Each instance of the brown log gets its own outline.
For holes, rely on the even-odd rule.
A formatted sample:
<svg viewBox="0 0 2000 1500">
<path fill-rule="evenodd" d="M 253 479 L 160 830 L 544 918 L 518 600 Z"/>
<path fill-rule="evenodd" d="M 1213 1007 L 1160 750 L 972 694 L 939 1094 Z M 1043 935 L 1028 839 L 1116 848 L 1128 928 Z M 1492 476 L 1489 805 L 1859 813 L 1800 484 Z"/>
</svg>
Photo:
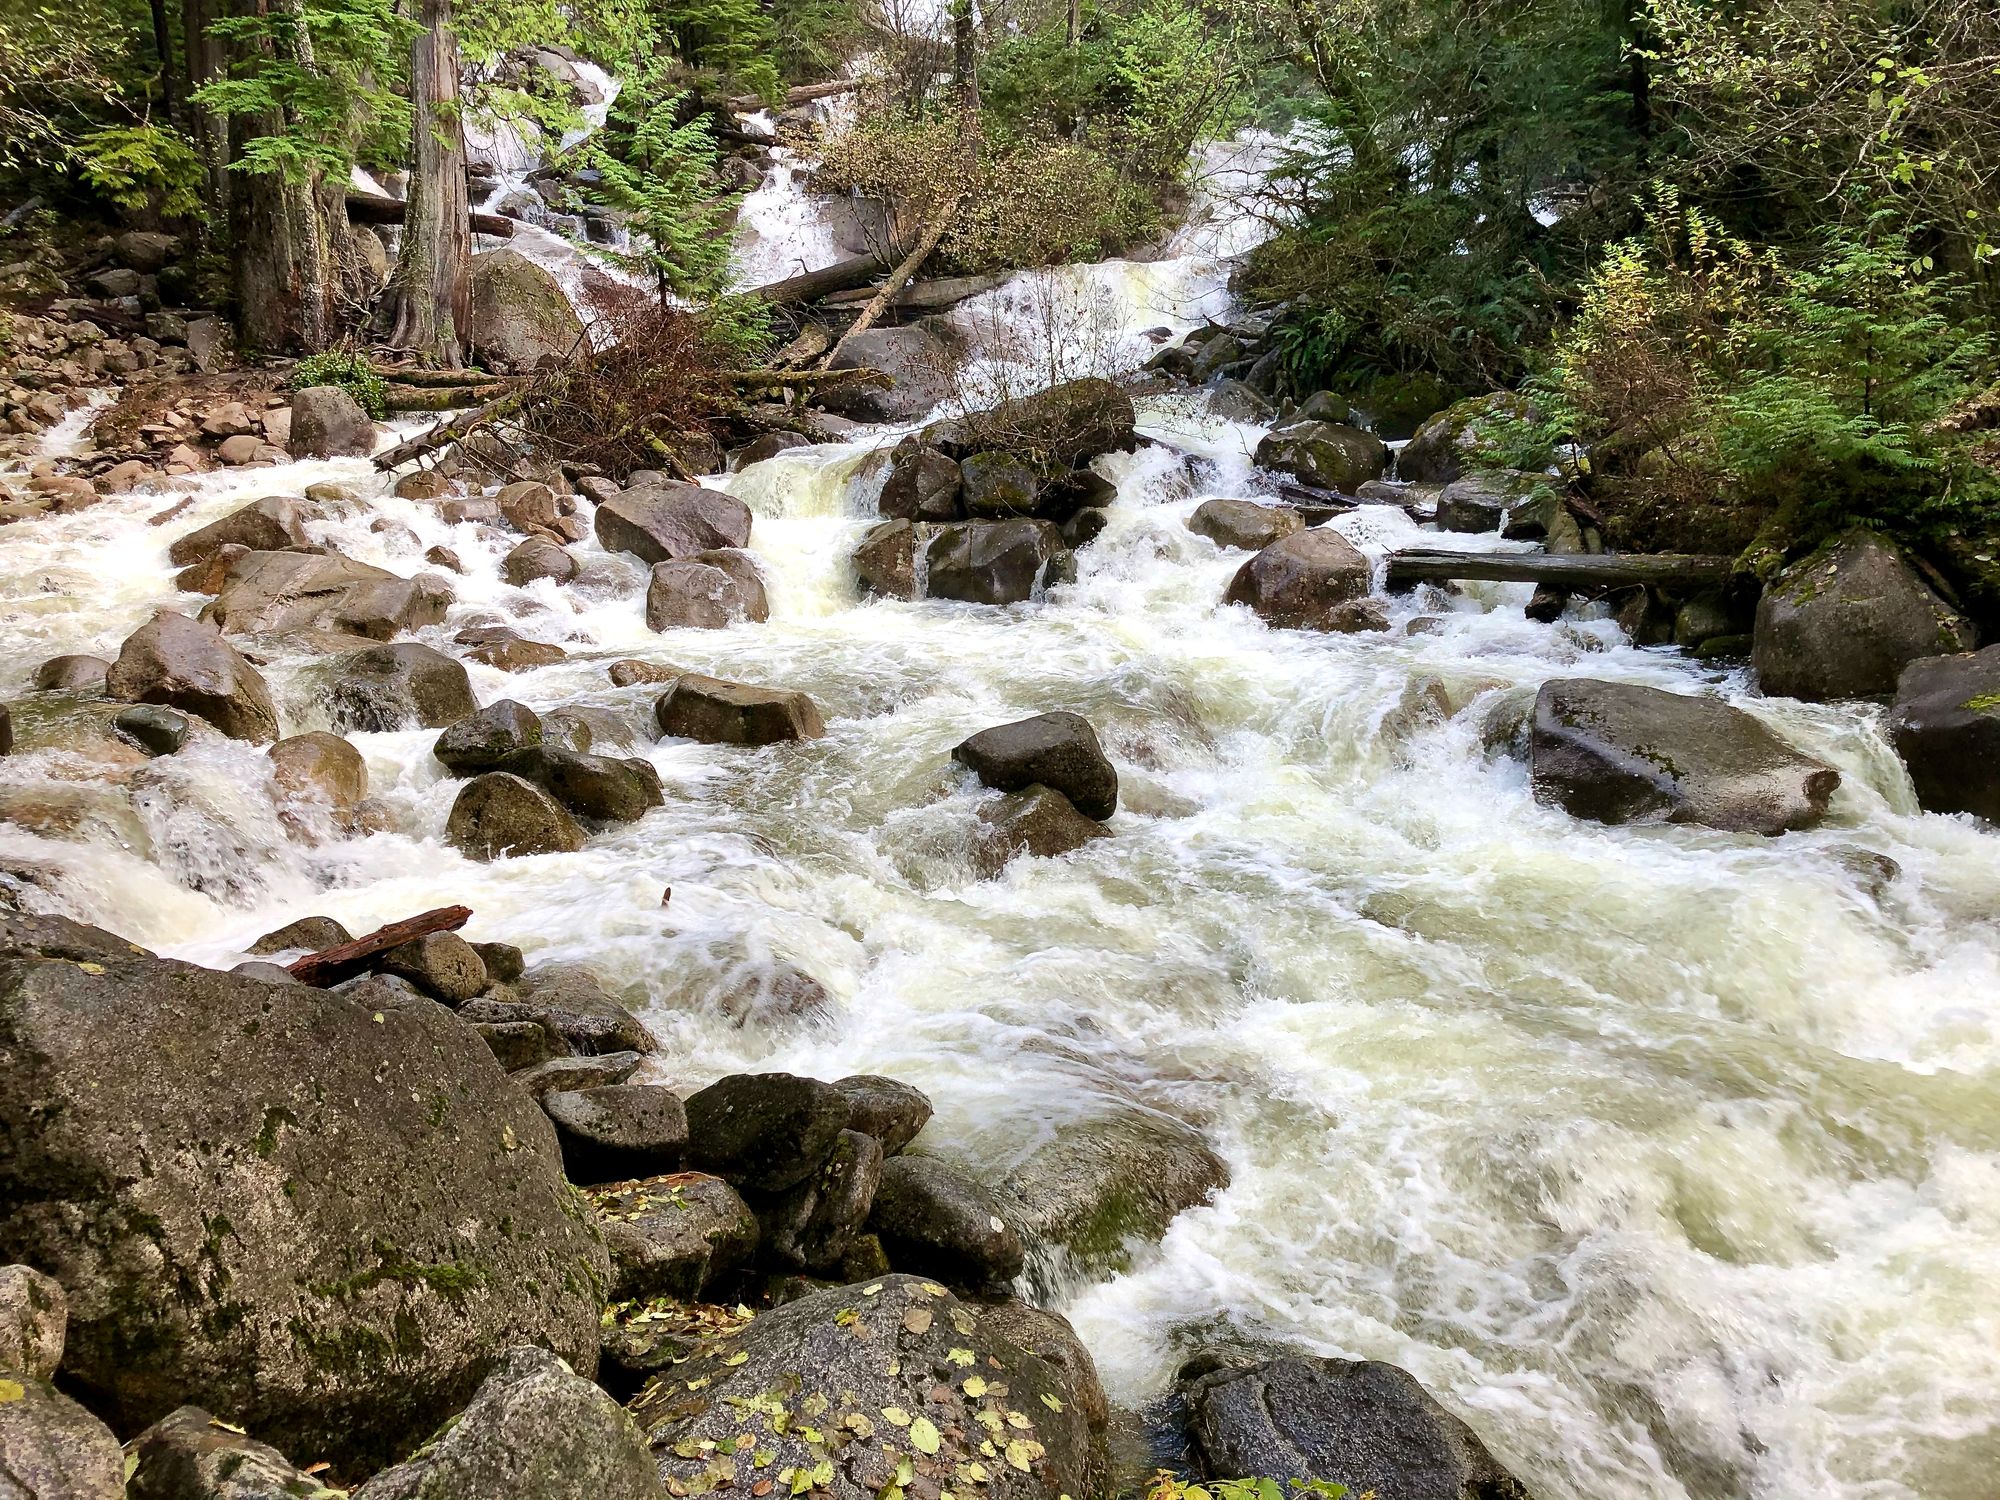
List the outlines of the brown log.
<svg viewBox="0 0 2000 1500">
<path fill-rule="evenodd" d="M 778 107 L 785 108 L 853 91 L 860 86 L 859 81 L 846 79 L 794 87 L 786 92 Z M 740 113 L 752 113 L 770 107 L 764 99 L 755 95 L 733 97 L 727 101 L 729 108 Z"/>
<path fill-rule="evenodd" d="M 306 955 L 287 966 L 290 973 L 304 984 L 325 988 L 365 972 L 376 958 L 394 948 L 431 933 L 453 931 L 463 927 L 473 914 L 469 907 L 448 906 L 390 923 L 360 938 Z"/>
<path fill-rule="evenodd" d="M 868 329 L 889 306 L 898 292 L 934 250 L 964 200 L 965 194 L 960 193 L 953 196 L 940 210 L 912 250 L 897 266 L 865 306 L 849 329 L 836 340 L 819 362 L 819 369 L 830 369 L 845 344 L 856 335 Z"/>
<path fill-rule="evenodd" d="M 890 265 L 885 256 L 870 252 L 821 269 L 803 273 L 748 290 L 744 295 L 757 297 L 775 306 L 788 307 L 811 303 L 832 293 L 864 286 Z"/>
<path fill-rule="evenodd" d="M 897 314 L 918 313 L 927 314 L 946 310 L 966 300 L 997 288 L 1013 273 L 987 273 L 976 275 L 909 282 L 897 291 L 890 305 Z M 822 308 L 831 311 L 864 306 L 874 294 L 867 287 L 851 291 L 832 294 L 822 300 Z"/>
<path fill-rule="evenodd" d="M 489 382 L 477 385 L 449 385 L 421 386 L 405 384 L 389 384 L 385 386 L 384 404 L 387 410 L 397 412 L 450 411 L 480 405 L 508 391 L 508 382 Z"/>
<path fill-rule="evenodd" d="M 524 388 L 516 387 L 485 406 L 459 414 L 375 456 L 372 463 L 380 470 L 391 470 L 462 438 L 485 423 L 503 415 L 520 402 Z"/>
<path fill-rule="evenodd" d="M 349 222 L 376 225 L 403 225 L 406 221 L 408 206 L 404 201 L 371 194 L 350 193 L 345 200 Z M 515 231 L 515 221 L 502 215 L 473 210 L 468 213 L 469 226 L 473 232 L 501 238 L 511 238 Z"/>
<path fill-rule="evenodd" d="M 1736 560 L 1728 556 L 1661 554 L 1550 555 L 1543 553 L 1464 553 L 1430 549 L 1410 549 L 1390 555 L 1386 577 L 1390 589 L 1404 589 L 1425 581 L 1475 581 L 1530 582 L 1580 590 L 1639 585 L 1711 585 L 1729 582 Z"/>
</svg>

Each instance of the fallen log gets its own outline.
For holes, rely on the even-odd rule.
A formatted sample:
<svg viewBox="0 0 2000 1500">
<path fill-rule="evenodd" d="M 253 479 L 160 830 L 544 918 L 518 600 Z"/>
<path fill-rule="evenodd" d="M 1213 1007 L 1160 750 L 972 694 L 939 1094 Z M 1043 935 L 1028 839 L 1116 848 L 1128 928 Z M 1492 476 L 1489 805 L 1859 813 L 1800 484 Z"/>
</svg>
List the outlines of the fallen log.
<svg viewBox="0 0 2000 1500">
<path fill-rule="evenodd" d="M 351 193 L 345 198 L 348 222 L 376 225 L 401 225 L 406 221 L 407 202 L 373 194 Z M 515 231 L 515 221 L 500 215 L 476 211 L 469 213 L 469 223 L 474 232 L 502 238 L 511 238 Z"/>
<path fill-rule="evenodd" d="M 1544 553 L 1471 553 L 1429 549 L 1411 549 L 1390 554 L 1386 578 L 1390 590 L 1407 589 L 1423 582 L 1460 581 L 1528 582 L 1578 590 L 1600 590 L 1636 586 L 1693 586 L 1725 584 L 1731 580 L 1735 559 L 1729 556 L 1658 554 L 1551 555 Z"/>
<path fill-rule="evenodd" d="M 387 471 L 412 461 L 465 436 L 487 422 L 506 414 L 522 399 L 525 387 L 516 386 L 496 400 L 447 420 L 375 456 L 373 462 L 378 469 Z"/>
<path fill-rule="evenodd" d="M 394 383 L 384 386 L 384 407 L 392 412 L 452 411 L 480 405 L 509 390 L 508 382 L 489 382 L 479 385 L 418 385 Z"/>
<path fill-rule="evenodd" d="M 895 268 L 862 309 L 852 325 L 832 345 L 818 363 L 820 369 L 830 369 L 847 342 L 873 325 L 888 308 L 896 295 L 935 249 L 966 196 L 960 193 L 953 196 L 939 212 L 910 252 Z"/>
<path fill-rule="evenodd" d="M 856 90 L 860 85 L 858 80 L 844 79 L 795 87 L 787 91 L 777 107 L 786 108 Z M 759 95 L 746 95 L 730 98 L 727 102 L 729 109 L 739 113 L 753 113 L 772 106 Z"/>
<path fill-rule="evenodd" d="M 888 306 L 898 314 L 916 313 L 925 314 L 944 311 L 964 301 L 999 287 L 1013 273 L 989 273 L 979 275 L 912 281 L 899 289 Z M 875 293 L 864 287 L 850 291 L 835 293 L 822 299 L 822 305 L 829 311 L 863 307 Z"/>
<path fill-rule="evenodd" d="M 756 297 L 774 306 L 785 307 L 799 306 L 816 301 L 832 293 L 865 286 L 878 273 L 890 267 L 886 257 L 877 253 L 866 253 L 818 270 L 810 271 L 747 290 L 742 295 Z"/>
<path fill-rule="evenodd" d="M 461 929 L 472 916 L 471 908 L 449 905 L 386 925 L 360 938 L 306 955 L 286 966 L 293 977 L 306 984 L 326 988 L 365 972 L 379 956 L 405 943 L 430 934 Z"/>
</svg>

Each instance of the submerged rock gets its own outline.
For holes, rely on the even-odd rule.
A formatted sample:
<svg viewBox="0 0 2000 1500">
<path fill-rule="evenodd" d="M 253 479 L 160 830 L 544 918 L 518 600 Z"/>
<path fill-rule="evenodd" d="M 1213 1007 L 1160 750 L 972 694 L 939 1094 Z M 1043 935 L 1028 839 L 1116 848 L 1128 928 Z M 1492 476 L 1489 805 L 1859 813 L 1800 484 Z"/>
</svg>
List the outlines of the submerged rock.
<svg viewBox="0 0 2000 1500">
<path fill-rule="evenodd" d="M 1264 621 L 1278 627 L 1327 630 L 1336 629 L 1344 617 L 1341 608 L 1366 596 L 1372 583 L 1369 562 L 1345 537 L 1322 527 L 1285 535 L 1243 564 L 1232 580 L 1225 595 L 1225 603 L 1247 605 Z"/>
<path fill-rule="evenodd" d="M 1121 1264 L 1128 1241 L 1157 1241 L 1177 1214 L 1206 1201 L 1230 1182 L 1229 1168 L 1193 1127 L 1164 1114 L 1129 1109 L 1065 1126 L 1010 1173 L 998 1192 L 1004 1216 L 1027 1236 L 1093 1263 Z"/>
<path fill-rule="evenodd" d="M 1751 715 L 1714 699 L 1687 696 L 1643 686 L 1578 679 L 1545 682 L 1536 699 L 1530 735 L 1530 763 L 1536 799 L 1582 818 L 1613 824 L 1644 822 L 1694 823 L 1727 831 L 1772 835 L 1817 824 L 1840 781 L 1839 772 L 1798 752 Z"/>
<path fill-rule="evenodd" d="M 980 731 L 956 746 L 952 757 L 972 770 L 983 784 L 1004 792 L 1022 792 L 1035 784 L 1061 793 L 1080 812 L 1099 821 L 1110 818 L 1117 808 L 1118 777 L 1089 722 L 1075 713 L 1057 711 Z"/>
<path fill-rule="evenodd" d="M 1108 836 L 1107 830 L 1083 813 L 1061 792 L 1035 784 L 1021 791 L 982 804 L 976 813 L 980 824 L 971 844 L 972 863 L 984 877 L 993 877 L 1015 858 L 1024 854 L 1037 857 L 1056 857 Z"/>
<path fill-rule="evenodd" d="M 39 665 L 32 680 L 35 691 L 79 692 L 101 688 L 112 664 L 104 659 L 90 655 L 72 654 L 52 658 Z"/>
<path fill-rule="evenodd" d="M 106 696 L 119 701 L 159 704 L 199 715 L 230 737 L 262 743 L 277 739 L 277 716 L 267 686 L 255 669 L 226 641 L 214 625 L 162 610 L 125 641 L 105 681 Z"/>
<path fill-rule="evenodd" d="M 1991 646 L 1971 654 L 1929 658 L 1912 663 L 1901 675 L 1889 727 L 1891 740 L 1909 772 L 1921 806 L 1928 812 L 1969 813 L 2000 824 L 2000 646 Z"/>
</svg>

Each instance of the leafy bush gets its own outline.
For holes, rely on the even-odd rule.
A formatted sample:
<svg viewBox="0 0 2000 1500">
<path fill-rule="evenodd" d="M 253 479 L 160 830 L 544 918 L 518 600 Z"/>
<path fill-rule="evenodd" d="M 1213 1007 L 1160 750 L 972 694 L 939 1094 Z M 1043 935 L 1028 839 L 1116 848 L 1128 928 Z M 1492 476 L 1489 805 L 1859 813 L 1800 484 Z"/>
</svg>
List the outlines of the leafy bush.
<svg viewBox="0 0 2000 1500">
<path fill-rule="evenodd" d="M 387 414 L 385 382 L 374 370 L 366 356 L 355 352 L 332 350 L 308 356 L 297 362 L 289 382 L 290 388 L 296 390 L 320 386 L 336 386 L 347 391 L 373 419 L 382 420 Z"/>
<path fill-rule="evenodd" d="M 724 193 L 717 182 L 717 151 L 708 115 L 691 112 L 686 93 L 664 91 L 657 70 L 649 69 L 644 77 L 627 83 L 613 106 L 606 129 L 589 138 L 578 155 L 600 173 L 602 199 L 623 214 L 633 235 L 630 249 L 617 250 L 586 243 L 585 250 L 652 278 L 663 301 L 669 295 L 712 297 L 726 281 L 729 262 L 728 226 L 739 195 Z"/>
</svg>

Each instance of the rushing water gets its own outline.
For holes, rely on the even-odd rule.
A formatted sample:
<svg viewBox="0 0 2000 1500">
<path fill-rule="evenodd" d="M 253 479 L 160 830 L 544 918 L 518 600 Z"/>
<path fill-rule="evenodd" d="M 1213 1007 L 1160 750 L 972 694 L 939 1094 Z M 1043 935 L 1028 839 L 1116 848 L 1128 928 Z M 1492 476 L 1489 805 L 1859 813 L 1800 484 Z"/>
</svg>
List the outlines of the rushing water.
<svg viewBox="0 0 2000 1500">
<path fill-rule="evenodd" d="M 939 1106 L 925 1143 L 999 1172 L 1061 1125 L 1134 1100 L 1196 1120 L 1230 1163 L 1234 1183 L 1116 1276 L 1056 1288 L 1121 1403 L 1158 1395 L 1183 1353 L 1218 1336 L 1398 1362 L 1456 1407 L 1543 1497 L 1985 1500 L 2000 1474 L 2000 1356 L 1991 1291 L 2000 1277 L 2000 836 L 1917 810 L 1872 708 L 1762 701 L 1741 676 L 1628 645 L 1608 619 L 1528 623 L 1523 585 L 1393 601 L 1391 634 L 1330 637 L 1272 630 L 1219 600 L 1239 561 L 1184 528 L 1200 497 L 1257 493 L 1254 428 L 1153 400 L 1143 426 L 1173 443 L 1101 461 L 1119 496 L 1075 583 L 1018 608 L 857 600 L 844 561 L 870 520 L 888 435 L 790 452 L 719 483 L 752 505 L 773 619 L 719 632 L 645 630 L 641 568 L 584 542 L 578 583 L 508 588 L 497 570 L 511 539 L 398 498 L 358 459 L 221 473 L 0 533 L 0 680 L 25 731 L 52 709 L 24 692 L 33 664 L 60 651 L 106 654 L 172 592 L 169 542 L 254 497 L 337 478 L 371 499 L 312 528 L 347 554 L 409 574 L 434 542 L 466 562 L 451 620 L 423 640 L 496 616 L 573 652 L 570 662 L 512 676 L 469 663 L 479 698 L 602 707 L 626 718 L 668 787 L 667 806 L 570 854 L 474 864 L 441 840 L 454 787 L 427 753 L 434 731 L 355 735 L 396 831 L 311 847 L 285 837 L 260 754 L 213 739 L 108 782 L 63 752 L 0 759 L 0 862 L 53 868 L 38 898 L 173 955 L 224 966 L 279 922 L 322 911 L 357 929 L 449 901 L 474 908 L 473 935 L 599 966 L 663 1036 L 657 1076 L 689 1086 L 737 1068 L 887 1072 L 924 1086 Z M 1828 826 L 1770 841 L 1681 827 L 1605 829 L 1535 804 L 1521 764 L 1482 745 L 1487 717 L 1549 677 L 1582 674 L 1725 695 L 1844 773 Z M 981 794 L 948 756 L 970 730 L 1056 707 L 1089 716 L 1119 766 L 1123 797 L 1108 840 L 980 882 L 962 852 Z M 645 724 L 657 688 L 612 689 L 604 663 L 627 654 L 810 693 L 825 709 L 826 738 L 758 751 L 654 741 Z M 1161 265 L 1070 273 L 1106 294 L 1116 345 L 1222 308 L 1227 227 Z M 822 1015 L 784 1019 L 757 1002 L 786 964 L 817 976 L 833 997 Z M 309 658 L 267 666 L 291 731 L 319 723 Z M 1333 523 L 1375 555 L 1423 534 L 1386 506 Z M 1436 633 L 1401 633 L 1419 612 L 1444 616 Z M 194 507 L 150 526 L 184 492 Z"/>
</svg>

